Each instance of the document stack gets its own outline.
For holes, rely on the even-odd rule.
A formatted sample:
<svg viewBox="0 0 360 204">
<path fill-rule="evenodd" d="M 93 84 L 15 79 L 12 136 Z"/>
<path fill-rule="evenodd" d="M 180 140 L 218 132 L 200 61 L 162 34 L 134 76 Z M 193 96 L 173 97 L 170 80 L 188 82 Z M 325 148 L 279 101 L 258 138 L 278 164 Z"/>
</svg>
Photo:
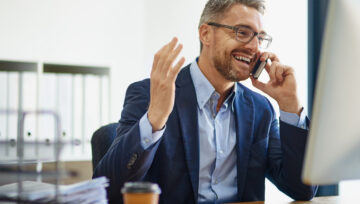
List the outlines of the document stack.
<svg viewBox="0 0 360 204">
<path fill-rule="evenodd" d="M 61 185 L 57 186 L 53 184 L 43 183 L 39 182 L 27 181 L 22 182 L 21 187 L 21 191 L 18 190 L 19 184 L 15 183 L 2 186 L 0 186 L 0 201 L 19 201 L 27 203 L 50 203 L 73 204 L 107 204 L 106 190 L 105 189 L 108 185 L 108 180 L 104 177 L 100 177 L 93 180 L 86 181 L 70 185 Z"/>
</svg>

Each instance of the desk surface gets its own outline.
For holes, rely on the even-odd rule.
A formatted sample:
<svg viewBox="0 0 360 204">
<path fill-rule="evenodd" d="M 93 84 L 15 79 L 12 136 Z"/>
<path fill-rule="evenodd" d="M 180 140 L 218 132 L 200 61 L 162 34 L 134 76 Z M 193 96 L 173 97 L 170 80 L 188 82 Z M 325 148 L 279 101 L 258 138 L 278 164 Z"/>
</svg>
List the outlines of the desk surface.
<svg viewBox="0 0 360 204">
<path fill-rule="evenodd" d="M 351 203 L 350 200 L 355 201 L 359 199 L 355 199 L 346 198 L 335 196 L 329 196 L 327 197 L 317 197 L 313 199 L 310 201 L 301 201 L 285 202 L 287 201 L 282 202 L 277 200 L 278 201 L 266 200 L 265 202 L 263 201 L 251 202 L 247 202 L 235 203 L 238 204 L 344 204 Z M 234 203 L 233 203 L 231 204 L 236 204 Z"/>
</svg>

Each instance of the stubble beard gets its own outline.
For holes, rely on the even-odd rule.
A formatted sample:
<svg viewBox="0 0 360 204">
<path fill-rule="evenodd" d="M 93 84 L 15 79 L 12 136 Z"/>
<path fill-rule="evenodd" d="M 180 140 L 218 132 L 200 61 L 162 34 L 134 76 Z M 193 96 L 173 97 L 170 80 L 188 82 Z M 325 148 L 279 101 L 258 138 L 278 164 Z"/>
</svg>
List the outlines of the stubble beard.
<svg viewBox="0 0 360 204">
<path fill-rule="evenodd" d="M 225 79 L 229 81 L 236 82 L 243 80 L 245 80 L 244 77 L 241 77 L 241 73 L 236 69 L 232 63 L 231 54 L 224 53 L 222 57 L 221 58 L 221 54 L 219 52 L 215 52 L 217 53 L 213 60 L 215 68 Z"/>
</svg>

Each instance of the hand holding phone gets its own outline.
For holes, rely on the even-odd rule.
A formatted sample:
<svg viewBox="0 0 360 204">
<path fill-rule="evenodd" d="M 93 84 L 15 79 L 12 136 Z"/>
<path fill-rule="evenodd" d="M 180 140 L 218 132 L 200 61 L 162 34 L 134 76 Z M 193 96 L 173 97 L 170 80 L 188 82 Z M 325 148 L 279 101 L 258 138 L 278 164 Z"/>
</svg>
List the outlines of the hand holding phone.
<svg viewBox="0 0 360 204">
<path fill-rule="evenodd" d="M 292 113 L 300 114 L 301 106 L 297 92 L 297 86 L 294 71 L 295 70 L 291 67 L 280 63 L 279 58 L 273 53 L 269 52 L 265 52 L 261 54 L 261 58 L 268 63 L 271 63 L 272 66 L 266 65 L 265 69 L 268 71 L 269 79 L 266 83 L 255 79 L 255 72 L 259 73 L 258 67 L 254 67 L 250 78 L 253 86 L 266 94 L 272 98 L 275 99 L 279 106 L 280 110 L 287 112 Z M 258 58 L 252 63 L 257 65 Z"/>
</svg>

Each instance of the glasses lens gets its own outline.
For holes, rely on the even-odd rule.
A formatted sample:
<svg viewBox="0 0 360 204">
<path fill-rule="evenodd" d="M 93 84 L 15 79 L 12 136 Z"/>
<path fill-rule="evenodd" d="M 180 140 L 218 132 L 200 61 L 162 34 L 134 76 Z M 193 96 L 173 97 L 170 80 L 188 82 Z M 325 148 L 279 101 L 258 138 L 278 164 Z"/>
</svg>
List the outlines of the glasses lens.
<svg viewBox="0 0 360 204">
<path fill-rule="evenodd" d="M 259 43 L 259 47 L 263 49 L 265 49 L 269 47 L 271 43 L 271 37 L 265 34 L 260 34 L 258 35 Z"/>
<path fill-rule="evenodd" d="M 254 35 L 253 31 L 245 27 L 239 27 L 237 31 L 237 35 L 236 35 L 238 40 L 242 42 L 248 42 L 253 36 Z"/>
</svg>

